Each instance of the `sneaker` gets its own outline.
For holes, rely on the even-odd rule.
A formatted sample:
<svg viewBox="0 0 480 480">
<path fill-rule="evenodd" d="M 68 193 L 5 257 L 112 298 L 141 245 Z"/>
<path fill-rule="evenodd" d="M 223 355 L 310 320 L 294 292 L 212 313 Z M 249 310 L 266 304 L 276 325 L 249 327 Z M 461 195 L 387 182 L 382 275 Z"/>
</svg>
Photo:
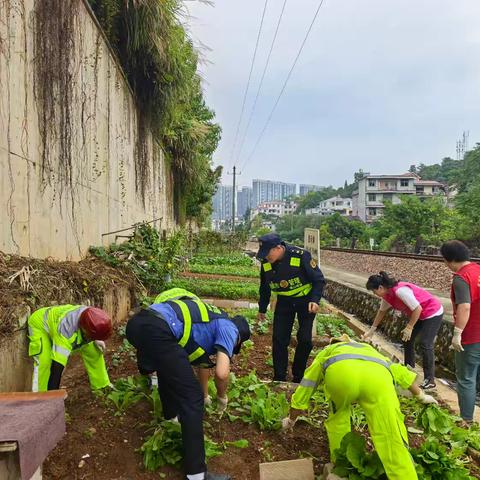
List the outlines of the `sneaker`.
<svg viewBox="0 0 480 480">
<path fill-rule="evenodd" d="M 419 387 L 425 390 L 432 389 L 436 387 L 436 384 L 434 380 L 429 379 L 425 379 L 421 385 Z"/>
</svg>

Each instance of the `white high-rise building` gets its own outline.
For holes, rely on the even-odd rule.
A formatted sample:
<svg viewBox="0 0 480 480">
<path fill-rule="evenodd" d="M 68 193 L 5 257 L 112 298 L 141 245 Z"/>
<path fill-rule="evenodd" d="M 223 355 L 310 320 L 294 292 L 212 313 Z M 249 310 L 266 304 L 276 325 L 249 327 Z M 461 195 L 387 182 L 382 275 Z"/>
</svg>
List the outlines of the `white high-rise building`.
<svg viewBox="0 0 480 480">
<path fill-rule="evenodd" d="M 267 180 L 254 179 L 252 183 L 253 185 L 253 202 L 252 206 L 253 208 L 257 207 L 260 203 L 269 202 L 277 200 L 285 200 L 289 197 L 296 194 L 296 184 Z"/>
<path fill-rule="evenodd" d="M 306 196 L 309 192 L 320 191 L 324 189 L 325 187 L 320 186 L 316 185 L 306 184 L 300 184 L 299 187 L 299 195 L 302 196 Z"/>
</svg>

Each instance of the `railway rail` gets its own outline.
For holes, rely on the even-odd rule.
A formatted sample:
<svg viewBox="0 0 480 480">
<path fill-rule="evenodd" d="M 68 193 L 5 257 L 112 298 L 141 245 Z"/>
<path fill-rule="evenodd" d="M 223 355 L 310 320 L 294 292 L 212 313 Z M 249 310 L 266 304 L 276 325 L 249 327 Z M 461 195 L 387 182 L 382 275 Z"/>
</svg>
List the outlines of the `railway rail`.
<svg viewBox="0 0 480 480">
<path fill-rule="evenodd" d="M 355 249 L 332 247 L 322 247 L 321 250 L 334 251 L 346 253 L 351 253 L 372 255 L 392 257 L 401 258 L 407 258 L 411 259 L 427 261 L 436 262 L 444 262 L 443 257 L 439 255 L 420 254 L 410 253 L 395 252 L 359 249 Z M 471 261 L 475 262 L 480 263 L 480 257 L 472 257 Z"/>
</svg>

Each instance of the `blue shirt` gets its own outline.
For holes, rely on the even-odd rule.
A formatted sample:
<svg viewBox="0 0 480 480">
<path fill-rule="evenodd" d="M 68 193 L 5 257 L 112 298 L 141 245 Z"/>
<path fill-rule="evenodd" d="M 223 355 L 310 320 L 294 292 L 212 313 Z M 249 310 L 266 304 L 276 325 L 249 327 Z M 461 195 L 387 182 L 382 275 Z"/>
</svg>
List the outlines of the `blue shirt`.
<svg viewBox="0 0 480 480">
<path fill-rule="evenodd" d="M 219 346 L 231 359 L 239 336 L 239 331 L 233 322 L 226 318 L 211 319 L 209 323 L 192 323 L 192 331 L 193 340 L 209 355 L 215 355 Z M 184 323 L 178 319 L 177 315 L 170 305 L 163 303 L 150 305 L 149 308 L 159 313 L 169 326 L 175 338 L 179 340 L 182 338 L 184 330 Z"/>
</svg>

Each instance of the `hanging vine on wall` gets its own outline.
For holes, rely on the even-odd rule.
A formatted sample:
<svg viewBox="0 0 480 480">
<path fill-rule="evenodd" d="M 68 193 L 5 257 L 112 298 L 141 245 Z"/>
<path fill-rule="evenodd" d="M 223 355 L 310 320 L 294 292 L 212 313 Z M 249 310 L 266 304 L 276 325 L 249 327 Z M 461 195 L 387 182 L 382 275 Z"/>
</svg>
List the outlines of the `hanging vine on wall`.
<svg viewBox="0 0 480 480">
<path fill-rule="evenodd" d="M 34 34 L 34 92 L 37 105 L 41 142 L 40 163 L 41 182 L 45 186 L 51 184 L 60 197 L 66 187 L 72 197 L 72 214 L 73 212 L 73 153 L 72 149 L 73 121 L 73 102 L 75 43 L 75 25 L 78 14 L 78 0 L 36 0 L 33 8 Z"/>
</svg>

